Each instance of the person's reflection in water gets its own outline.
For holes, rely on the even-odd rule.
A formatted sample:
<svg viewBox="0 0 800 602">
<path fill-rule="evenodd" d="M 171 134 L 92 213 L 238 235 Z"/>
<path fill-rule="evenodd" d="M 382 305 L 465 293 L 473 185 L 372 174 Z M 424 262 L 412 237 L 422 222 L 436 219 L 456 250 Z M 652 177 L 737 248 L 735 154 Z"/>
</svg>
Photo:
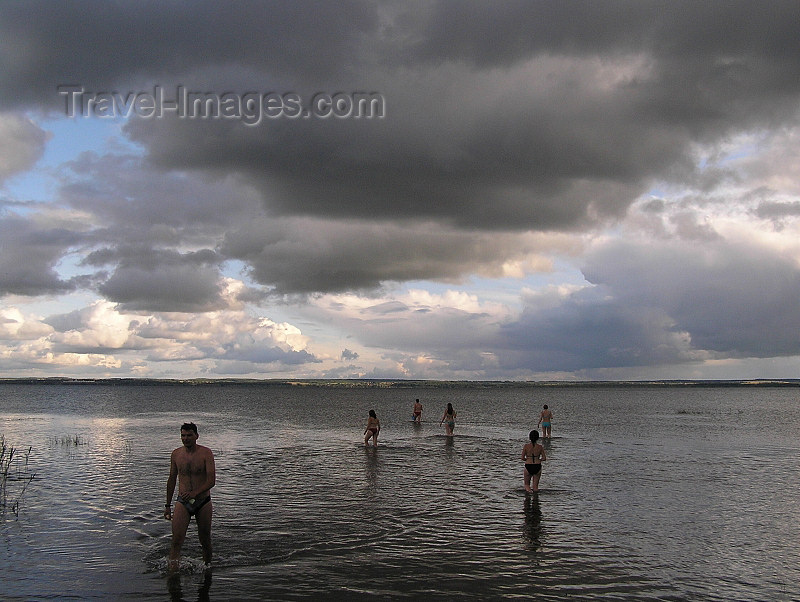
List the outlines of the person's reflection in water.
<svg viewBox="0 0 800 602">
<path fill-rule="evenodd" d="M 367 481 L 370 490 L 377 487 L 378 465 L 378 448 L 365 446 L 364 448 L 366 457 L 365 469 Z"/>
<path fill-rule="evenodd" d="M 541 521 L 542 515 L 538 495 L 526 495 L 524 502 L 524 510 L 525 522 L 523 530 L 523 536 L 526 543 L 526 550 L 536 552 L 540 550 L 542 546 L 541 541 Z"/>
<path fill-rule="evenodd" d="M 167 580 L 167 584 L 171 602 L 185 602 L 183 595 L 181 581 L 181 575 L 178 573 L 172 573 Z M 196 602 L 210 602 L 210 590 L 212 582 L 212 574 L 211 570 L 204 570 L 203 579 L 197 594 Z"/>
<path fill-rule="evenodd" d="M 453 465 L 456 461 L 455 437 L 451 436 L 444 436 L 444 459 L 445 463 L 448 467 Z"/>
<path fill-rule="evenodd" d="M 198 591 L 197 602 L 210 602 L 210 591 L 212 580 L 212 574 L 210 570 L 204 571 L 204 576 L 202 584 Z"/>
<path fill-rule="evenodd" d="M 174 572 L 168 576 L 167 583 L 168 591 L 172 602 L 183 602 L 180 574 L 178 572 Z"/>
</svg>

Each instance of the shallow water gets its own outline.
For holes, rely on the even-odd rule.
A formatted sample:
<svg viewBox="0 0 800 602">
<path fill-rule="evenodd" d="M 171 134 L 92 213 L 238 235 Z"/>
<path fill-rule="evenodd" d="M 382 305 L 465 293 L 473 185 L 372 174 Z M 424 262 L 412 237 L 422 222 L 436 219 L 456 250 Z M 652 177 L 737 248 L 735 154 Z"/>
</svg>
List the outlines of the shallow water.
<svg viewBox="0 0 800 602">
<path fill-rule="evenodd" d="M 795 388 L 697 387 L 340 389 L 311 387 L 239 386 L 0 385 L 0 430 L 9 444 L 31 450 L 27 466 L 37 474 L 20 501 L 18 516 L 7 510 L 0 520 L 1 599 L 255 600 L 312 598 L 498 598 L 536 595 L 540 599 L 789 600 L 800 599 L 800 406 Z M 180 445 L 179 425 L 189 419 L 199 424 L 200 443 L 213 448 L 219 480 L 213 491 L 215 557 L 212 571 L 203 571 L 195 524 L 190 525 L 180 576 L 170 579 L 165 573 L 170 524 L 161 517 L 170 450 Z M 544 402 L 554 410 L 553 439 L 545 443 L 547 454 L 539 496 L 528 496 L 523 490 L 521 450 Z M 367 411 L 374 408 L 383 424 L 378 449 L 363 447 Z M 459 412 L 455 438 L 445 437 L 438 423 L 447 401 Z M 418 396 L 425 406 L 423 425 L 410 423 L 411 404 Z"/>
</svg>

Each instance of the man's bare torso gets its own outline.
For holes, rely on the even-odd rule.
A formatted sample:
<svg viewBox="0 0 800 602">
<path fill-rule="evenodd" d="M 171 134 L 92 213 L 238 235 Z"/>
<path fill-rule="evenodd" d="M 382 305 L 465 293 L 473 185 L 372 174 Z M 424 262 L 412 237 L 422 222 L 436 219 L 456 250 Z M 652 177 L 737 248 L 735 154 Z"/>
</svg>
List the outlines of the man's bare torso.
<svg viewBox="0 0 800 602">
<path fill-rule="evenodd" d="M 196 493 L 196 487 L 199 486 L 206 480 L 208 472 L 208 461 L 213 457 L 210 449 L 196 444 L 191 452 L 185 447 L 176 448 L 173 452 L 173 459 L 177 469 L 178 475 L 178 487 L 179 495 L 183 496 L 185 493 L 195 492 L 195 498 L 202 499 L 208 495 L 209 489 Z"/>
</svg>

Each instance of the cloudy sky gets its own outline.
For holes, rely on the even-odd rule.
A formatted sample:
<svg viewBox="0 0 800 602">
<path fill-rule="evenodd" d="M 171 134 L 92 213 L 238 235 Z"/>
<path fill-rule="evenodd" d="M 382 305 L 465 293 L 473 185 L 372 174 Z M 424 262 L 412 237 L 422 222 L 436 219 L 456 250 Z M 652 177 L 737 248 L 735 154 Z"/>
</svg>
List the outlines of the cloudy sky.
<svg viewBox="0 0 800 602">
<path fill-rule="evenodd" d="M 795 378 L 800 371 L 800 2 L 360 2 L 23 2 L 0 5 L 0 376 L 501 379 Z"/>
</svg>

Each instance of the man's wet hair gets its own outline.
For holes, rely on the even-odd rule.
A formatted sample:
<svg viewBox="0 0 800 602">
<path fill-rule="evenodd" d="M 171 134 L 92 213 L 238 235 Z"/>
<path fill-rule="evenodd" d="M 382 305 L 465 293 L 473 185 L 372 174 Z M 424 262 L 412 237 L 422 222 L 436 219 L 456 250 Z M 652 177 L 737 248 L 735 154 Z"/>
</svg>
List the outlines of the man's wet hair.
<svg viewBox="0 0 800 602">
<path fill-rule="evenodd" d="M 198 435 L 198 431 L 197 426 L 192 422 L 188 422 L 190 423 L 185 423 L 181 425 L 181 430 L 193 431 L 196 435 Z"/>
</svg>

